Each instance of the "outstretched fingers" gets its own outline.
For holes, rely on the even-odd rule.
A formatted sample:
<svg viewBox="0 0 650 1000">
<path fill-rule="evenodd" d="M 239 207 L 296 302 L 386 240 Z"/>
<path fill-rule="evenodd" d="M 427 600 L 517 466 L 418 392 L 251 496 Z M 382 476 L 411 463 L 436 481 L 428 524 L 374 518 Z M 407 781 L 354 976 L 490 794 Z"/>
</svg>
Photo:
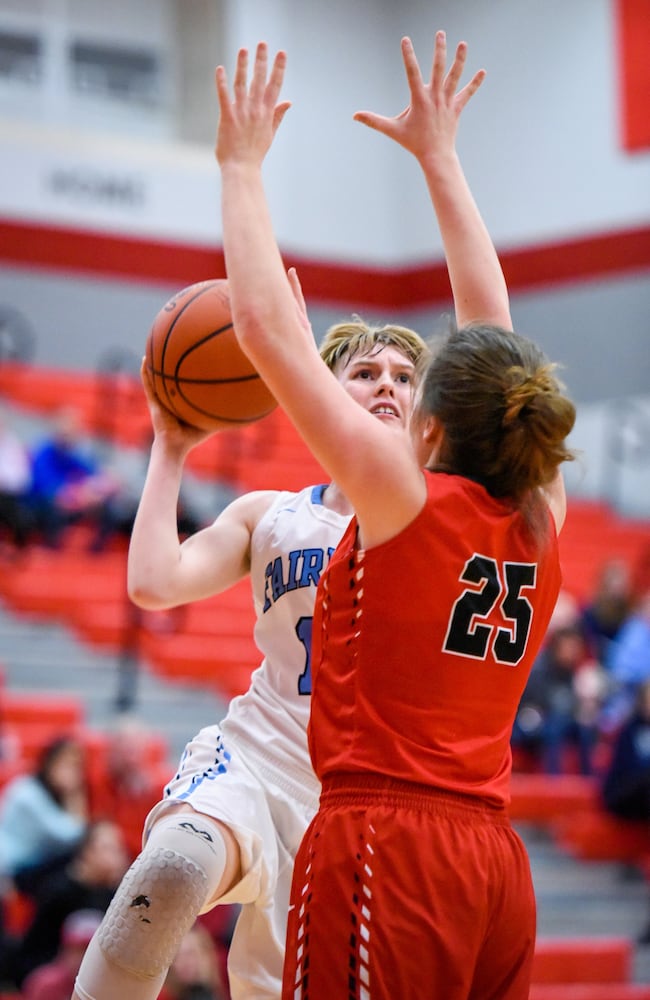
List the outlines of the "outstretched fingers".
<svg viewBox="0 0 650 1000">
<path fill-rule="evenodd" d="M 422 91 L 423 85 L 423 81 L 419 65 L 411 39 L 408 37 L 404 37 L 401 42 L 401 47 L 402 55 L 407 81 L 412 98 L 416 97 L 418 93 Z"/>
<path fill-rule="evenodd" d="M 269 74 L 268 44 L 264 42 L 260 42 L 257 47 L 249 94 L 252 104 L 263 104 L 268 108 L 275 109 L 277 104 L 279 95 L 282 87 L 286 65 L 286 53 L 280 49 L 276 54 Z M 288 102 L 284 102 L 284 111 L 288 106 Z"/>
<path fill-rule="evenodd" d="M 483 82 L 486 76 L 486 71 L 483 68 L 475 73 L 474 77 L 468 82 L 456 96 L 456 101 L 459 113 L 462 110 Z"/>
<path fill-rule="evenodd" d="M 261 42 L 257 45 L 250 85 L 248 81 L 249 71 L 249 54 L 247 48 L 242 48 L 238 51 L 233 82 L 233 95 L 235 103 L 263 103 L 275 107 L 282 87 L 287 58 L 285 52 L 281 50 L 276 54 L 269 75 L 268 66 L 268 46 L 266 42 Z M 222 109 L 230 100 L 227 76 L 224 66 L 217 66 L 215 77 L 217 93 Z M 289 102 L 283 102 L 284 111 L 289 106 Z"/>
<path fill-rule="evenodd" d="M 454 59 L 443 81 L 443 89 L 448 99 L 452 99 L 458 89 L 458 85 L 465 65 L 467 53 L 467 44 L 461 40 L 457 46 Z"/>
<path fill-rule="evenodd" d="M 291 107 L 291 102 L 287 100 L 280 102 L 279 97 L 283 83 L 287 60 L 286 53 L 281 50 L 276 53 L 269 78 L 268 84 L 266 90 L 266 99 L 268 103 L 273 109 L 273 115 L 272 126 L 274 135 L 277 130 L 288 109 Z"/>
<path fill-rule="evenodd" d="M 218 65 L 215 71 L 215 80 L 217 96 L 221 114 L 223 117 L 230 103 L 230 96 L 226 71 L 224 65 Z"/>
<path fill-rule="evenodd" d="M 430 85 L 431 89 L 434 94 L 439 93 L 442 87 L 445 73 L 447 55 L 446 42 L 446 33 L 441 30 L 436 32 Z"/>
<path fill-rule="evenodd" d="M 286 52 L 281 50 L 276 53 L 271 70 L 267 90 L 267 96 L 270 102 L 276 105 L 283 83 L 287 60 Z"/>
<path fill-rule="evenodd" d="M 279 100 L 286 64 L 286 54 L 283 50 L 277 53 L 270 68 L 267 42 L 260 42 L 257 46 L 251 70 L 249 75 L 249 54 L 247 48 L 241 48 L 237 55 L 231 93 L 229 89 L 227 75 L 223 66 L 217 66 L 215 77 L 220 114 L 217 132 L 216 153 L 218 161 L 222 164 L 228 159 L 237 158 L 261 160 L 264 156 L 291 102 Z"/>
<path fill-rule="evenodd" d="M 247 91 L 248 67 L 248 51 L 245 47 L 239 50 L 237 57 L 235 73 L 233 84 L 233 92 L 236 101 L 241 101 L 246 97 Z"/>
<path fill-rule="evenodd" d="M 367 111 L 360 111 L 353 114 L 353 120 L 365 125 L 375 130 L 384 134 L 388 134 L 394 119 L 371 112 Z"/>
<path fill-rule="evenodd" d="M 468 84 L 458 90 L 461 77 L 465 67 L 467 55 L 467 43 L 463 41 L 458 43 L 453 61 L 445 76 L 446 50 L 446 44 L 445 33 L 441 31 L 436 34 L 436 39 L 431 84 L 434 93 L 442 93 L 448 105 L 454 105 L 459 114 L 485 79 L 486 73 L 483 69 L 476 72 Z"/>
<path fill-rule="evenodd" d="M 252 101 L 263 101 L 265 96 L 268 66 L 268 46 L 264 41 L 257 44 L 249 95 Z"/>
</svg>

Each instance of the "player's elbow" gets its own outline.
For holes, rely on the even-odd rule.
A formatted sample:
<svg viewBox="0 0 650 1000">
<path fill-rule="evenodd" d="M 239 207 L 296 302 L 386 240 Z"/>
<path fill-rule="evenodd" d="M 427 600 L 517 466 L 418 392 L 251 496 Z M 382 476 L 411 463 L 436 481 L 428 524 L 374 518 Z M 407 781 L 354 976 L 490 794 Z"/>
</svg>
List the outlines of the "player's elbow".
<svg viewBox="0 0 650 1000">
<path fill-rule="evenodd" d="M 173 605 L 168 596 L 161 592 L 160 588 L 152 585 L 150 581 L 146 581 L 141 579 L 133 579 L 130 575 L 127 579 L 127 590 L 128 596 L 132 603 L 143 610 L 151 611 L 164 610 Z"/>
</svg>

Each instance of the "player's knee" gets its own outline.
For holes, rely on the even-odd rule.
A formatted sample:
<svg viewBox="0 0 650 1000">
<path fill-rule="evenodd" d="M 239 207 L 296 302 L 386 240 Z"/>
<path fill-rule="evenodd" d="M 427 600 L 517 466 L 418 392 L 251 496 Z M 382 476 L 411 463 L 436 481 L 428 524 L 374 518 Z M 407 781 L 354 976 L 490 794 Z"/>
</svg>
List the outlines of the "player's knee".
<svg viewBox="0 0 650 1000">
<path fill-rule="evenodd" d="M 226 846 L 218 825 L 201 817 L 177 813 L 164 818 L 156 824 L 145 848 L 126 874 L 112 901 L 98 932 L 98 942 L 103 952 L 116 964 L 142 978 L 156 977 L 169 966 L 185 933 L 193 923 L 207 899 L 211 897 L 222 880 L 227 858 Z"/>
</svg>

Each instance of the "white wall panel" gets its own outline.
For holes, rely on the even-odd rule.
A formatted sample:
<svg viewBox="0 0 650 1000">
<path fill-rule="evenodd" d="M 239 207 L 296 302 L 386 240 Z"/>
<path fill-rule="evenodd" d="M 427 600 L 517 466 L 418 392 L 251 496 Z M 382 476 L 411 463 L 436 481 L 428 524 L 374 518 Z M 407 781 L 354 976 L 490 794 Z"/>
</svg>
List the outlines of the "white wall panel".
<svg viewBox="0 0 650 1000">
<path fill-rule="evenodd" d="M 267 181 L 278 234 L 283 246 L 315 258 L 395 264 L 440 256 L 441 249 L 417 167 L 403 151 L 351 120 L 355 110 L 365 107 L 396 114 L 405 105 L 406 91 L 399 50 L 400 35 L 412 33 L 423 67 L 428 71 L 434 30 L 444 26 L 451 44 L 463 36 L 469 43 L 469 67 L 486 66 L 489 76 L 462 118 L 459 145 L 471 186 L 499 246 L 518 246 L 645 224 L 650 220 L 650 153 L 624 154 L 618 140 L 615 49 L 610 0 L 463 0 L 402 0 L 399 4 L 374 0 L 331 0 L 326 4 L 287 0 L 214 0 L 222 15 L 211 26 L 216 61 L 224 51 L 231 69 L 238 46 L 265 38 L 273 48 L 286 47 L 289 57 L 285 94 L 294 102 L 267 163 Z M 182 147 L 151 142 L 156 155 L 144 159 L 139 136 L 109 146 L 96 136 L 81 150 L 67 129 L 36 147 L 0 119 L 0 138 L 7 153 L 0 161 L 0 214 L 60 219 L 62 215 L 79 225 L 120 226 L 135 233 L 192 234 L 200 241 L 219 242 L 219 223 L 204 206 L 212 206 L 219 182 L 212 156 L 216 111 L 211 85 L 196 85 L 205 130 L 202 169 L 187 166 Z M 150 191 L 165 190 L 164 201 L 152 200 L 151 211 L 120 216 L 80 202 L 64 211 L 41 182 L 21 190 L 55 153 L 72 170 L 94 159 L 110 173 L 146 173 L 145 183 Z M 118 0 L 109 7 L 98 0 L 75 0 L 75 17 L 94 11 L 95 27 L 112 35 L 126 29 L 136 41 L 146 37 L 163 52 L 174 53 L 174 22 L 167 0 Z M 205 4 L 187 0 L 177 8 L 191 38 L 205 20 Z"/>
</svg>

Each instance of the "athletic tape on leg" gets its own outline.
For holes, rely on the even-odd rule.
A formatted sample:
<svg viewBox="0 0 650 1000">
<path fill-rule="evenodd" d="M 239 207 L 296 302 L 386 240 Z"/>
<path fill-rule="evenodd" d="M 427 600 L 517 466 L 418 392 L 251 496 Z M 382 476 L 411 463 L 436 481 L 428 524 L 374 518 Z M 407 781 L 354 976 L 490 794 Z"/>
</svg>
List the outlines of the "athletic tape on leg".
<svg viewBox="0 0 650 1000">
<path fill-rule="evenodd" d="M 182 938 L 193 923 L 208 895 L 214 892 L 223 874 L 226 857 L 226 847 L 218 826 L 204 817 L 175 813 L 158 821 L 153 829 L 147 845 L 126 874 L 111 903 L 97 934 L 99 944 L 109 959 L 140 978 L 156 977 L 170 966 Z"/>
</svg>

